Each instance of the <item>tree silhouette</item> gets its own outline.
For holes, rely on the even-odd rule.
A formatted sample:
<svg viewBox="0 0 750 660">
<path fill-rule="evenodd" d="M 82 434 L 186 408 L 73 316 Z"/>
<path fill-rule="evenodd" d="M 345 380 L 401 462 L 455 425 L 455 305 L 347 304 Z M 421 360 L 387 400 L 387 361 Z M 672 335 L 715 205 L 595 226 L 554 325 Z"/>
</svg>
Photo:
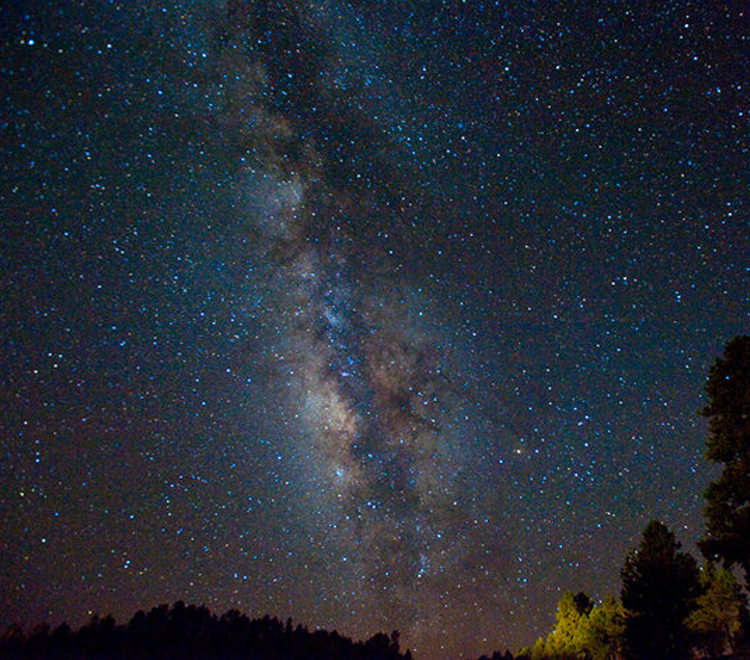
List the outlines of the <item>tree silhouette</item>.
<svg viewBox="0 0 750 660">
<path fill-rule="evenodd" d="M 65 623 L 51 633 L 48 624 L 40 624 L 27 634 L 18 626 L 10 626 L 0 637 L 0 658 L 6 660 L 292 660 L 412 660 L 410 652 L 400 653 L 398 632 L 376 634 L 366 641 L 357 643 L 337 633 L 318 630 L 311 632 L 301 625 L 293 626 L 290 618 L 284 623 L 277 618 L 268 616 L 253 620 L 236 610 L 230 610 L 219 618 L 203 606 L 187 605 L 179 600 L 173 606 L 161 605 L 147 612 L 137 611 L 127 625 L 118 625 L 111 616 L 100 618 L 94 615 L 87 624 L 74 633 Z"/>
<path fill-rule="evenodd" d="M 720 558 L 728 565 L 739 564 L 745 571 L 746 584 L 750 587 L 750 336 L 738 336 L 727 343 L 722 358 L 717 359 L 710 371 L 706 386 L 708 401 L 700 413 L 709 419 L 709 436 L 706 455 L 709 460 L 725 465 L 721 474 L 705 491 L 706 504 L 705 512 L 707 531 L 706 537 L 698 544 L 707 559 Z"/>
<path fill-rule="evenodd" d="M 628 554 L 621 572 L 622 582 L 622 603 L 626 611 L 624 638 L 626 657 L 639 660 L 681 660 L 690 656 L 689 635 L 685 620 L 694 607 L 695 601 L 700 593 L 699 572 L 695 560 L 688 554 L 679 552 L 681 545 L 676 541 L 675 535 L 660 521 L 651 521 L 645 528 L 639 547 Z"/>
</svg>

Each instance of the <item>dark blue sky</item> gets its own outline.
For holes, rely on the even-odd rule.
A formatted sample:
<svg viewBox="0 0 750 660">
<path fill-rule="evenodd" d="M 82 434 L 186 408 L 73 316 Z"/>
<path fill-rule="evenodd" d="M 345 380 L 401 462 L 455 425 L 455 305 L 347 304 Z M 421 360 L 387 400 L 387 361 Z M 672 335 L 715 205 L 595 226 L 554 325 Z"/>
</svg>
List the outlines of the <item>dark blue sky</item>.
<svg viewBox="0 0 750 660">
<path fill-rule="evenodd" d="M 237 2 L 34 2 L 0 9 L 2 44 L 1 326 L 2 408 L 0 624 L 45 619 L 81 624 L 92 611 L 125 619 L 137 609 L 179 599 L 285 617 L 359 637 L 397 628 L 419 660 L 454 658 L 529 644 L 548 630 L 563 590 L 618 594 L 621 561 L 650 518 L 663 519 L 690 550 L 701 533 L 702 491 L 714 472 L 702 457 L 707 428 L 697 414 L 708 369 L 729 339 L 750 327 L 748 19 L 741 3 L 501 3 Z"/>
</svg>

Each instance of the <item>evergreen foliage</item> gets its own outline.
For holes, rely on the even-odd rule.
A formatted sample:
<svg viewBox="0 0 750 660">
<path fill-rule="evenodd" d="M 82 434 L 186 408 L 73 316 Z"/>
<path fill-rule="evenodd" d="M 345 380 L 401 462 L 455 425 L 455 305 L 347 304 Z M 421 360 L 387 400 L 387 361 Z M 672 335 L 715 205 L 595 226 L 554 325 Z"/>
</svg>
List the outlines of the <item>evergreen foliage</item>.
<svg viewBox="0 0 750 660">
<path fill-rule="evenodd" d="M 614 660 L 621 655 L 622 647 L 622 640 L 625 627 L 624 611 L 621 603 L 609 594 L 601 604 L 595 606 L 589 614 L 587 624 L 582 633 L 582 643 L 587 652 L 587 657 L 591 660 Z"/>
<path fill-rule="evenodd" d="M 253 620 L 233 609 L 218 617 L 203 606 L 187 605 L 178 600 L 172 607 L 163 604 L 147 612 L 138 611 L 126 625 L 118 625 L 110 615 L 103 618 L 94 615 L 89 623 L 74 632 L 65 623 L 52 631 L 48 625 L 42 624 L 26 634 L 17 626 L 11 626 L 0 638 L 0 657 L 9 660 L 187 660 L 335 660 L 411 660 L 411 652 L 400 653 L 398 631 L 388 635 L 379 632 L 364 642 L 355 642 L 337 633 L 319 630 L 311 632 L 301 625 L 293 626 L 290 618 L 283 624 L 279 619 L 268 616 Z"/>
<path fill-rule="evenodd" d="M 531 648 L 525 648 L 519 653 L 518 660 L 612 660 L 619 655 L 624 624 L 623 612 L 620 603 L 611 596 L 607 596 L 601 604 L 595 604 L 583 591 L 576 594 L 567 591 L 558 603 L 555 628 L 546 638 L 540 637 Z"/>
<path fill-rule="evenodd" d="M 710 658 L 717 658 L 727 653 L 734 653 L 741 650 L 746 632 L 746 623 L 747 617 L 746 600 L 740 586 L 732 572 L 725 568 L 717 568 L 710 562 L 701 573 L 701 581 L 703 592 L 696 601 L 696 608 L 688 617 L 687 624 L 694 636 L 694 643 L 702 654 Z"/>
<path fill-rule="evenodd" d="M 705 491 L 706 506 L 705 512 L 707 535 L 698 545 L 708 559 L 719 558 L 729 565 L 738 564 L 745 570 L 746 583 L 750 586 L 750 336 L 738 336 L 727 343 L 722 358 L 717 359 L 710 371 L 706 386 L 708 401 L 700 413 L 709 419 L 709 434 L 706 456 L 709 460 L 724 465 L 722 473 Z"/>
<path fill-rule="evenodd" d="M 660 521 L 652 521 L 645 527 L 639 547 L 628 554 L 621 572 L 622 584 L 622 603 L 625 609 L 624 651 L 627 658 L 634 660 L 681 660 L 690 657 L 690 640 L 685 620 L 691 612 L 700 593 L 699 571 L 696 562 L 690 554 L 679 552 L 681 545 L 676 541 L 675 535 Z"/>
</svg>

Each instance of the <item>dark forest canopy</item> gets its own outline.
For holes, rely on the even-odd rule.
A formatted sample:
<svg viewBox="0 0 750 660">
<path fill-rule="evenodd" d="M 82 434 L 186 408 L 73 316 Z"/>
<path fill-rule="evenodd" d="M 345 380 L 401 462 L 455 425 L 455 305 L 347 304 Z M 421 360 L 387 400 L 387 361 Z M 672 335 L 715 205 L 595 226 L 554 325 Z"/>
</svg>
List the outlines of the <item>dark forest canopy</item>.
<svg viewBox="0 0 750 660">
<path fill-rule="evenodd" d="M 339 660 L 412 660 L 409 650 L 402 653 L 399 647 L 399 632 L 394 630 L 390 635 L 380 632 L 363 642 L 356 642 L 337 633 L 320 630 L 310 631 L 300 624 L 293 625 L 291 618 L 285 622 L 270 616 L 252 620 L 238 610 L 230 610 L 218 617 L 205 606 L 187 605 L 179 600 L 172 606 L 161 604 L 148 612 L 138 611 L 127 624 L 118 624 L 112 616 L 93 616 L 89 623 L 74 632 L 66 623 L 54 629 L 43 623 L 27 633 L 17 626 L 8 627 L 0 639 L 0 657 L 20 660 L 42 658 L 149 660 L 198 658 L 202 659 L 309 660 L 335 658 Z"/>
</svg>

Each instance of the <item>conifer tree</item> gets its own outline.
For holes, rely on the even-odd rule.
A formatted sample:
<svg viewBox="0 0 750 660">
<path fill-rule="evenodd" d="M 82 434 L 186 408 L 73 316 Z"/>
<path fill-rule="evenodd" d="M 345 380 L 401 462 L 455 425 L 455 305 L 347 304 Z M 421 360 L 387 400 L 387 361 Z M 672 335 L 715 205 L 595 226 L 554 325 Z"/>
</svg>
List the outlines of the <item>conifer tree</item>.
<svg viewBox="0 0 750 660">
<path fill-rule="evenodd" d="M 660 521 L 651 521 L 645 528 L 639 547 L 628 554 L 621 572 L 622 582 L 622 603 L 626 611 L 624 637 L 626 657 L 636 660 L 682 660 L 688 658 L 690 649 L 689 634 L 685 621 L 694 607 L 695 601 L 700 593 L 699 572 L 695 560 L 688 554 L 680 552 L 680 545 L 671 531 Z"/>
<path fill-rule="evenodd" d="M 721 475 L 711 483 L 705 493 L 706 505 L 705 512 L 707 535 L 698 545 L 709 560 L 720 559 L 728 565 L 739 564 L 745 571 L 746 584 L 750 587 L 750 336 L 738 336 L 726 344 L 723 356 L 716 361 L 710 371 L 706 386 L 707 403 L 700 413 L 709 419 L 709 433 L 706 456 L 709 460 L 724 465 Z"/>
</svg>

